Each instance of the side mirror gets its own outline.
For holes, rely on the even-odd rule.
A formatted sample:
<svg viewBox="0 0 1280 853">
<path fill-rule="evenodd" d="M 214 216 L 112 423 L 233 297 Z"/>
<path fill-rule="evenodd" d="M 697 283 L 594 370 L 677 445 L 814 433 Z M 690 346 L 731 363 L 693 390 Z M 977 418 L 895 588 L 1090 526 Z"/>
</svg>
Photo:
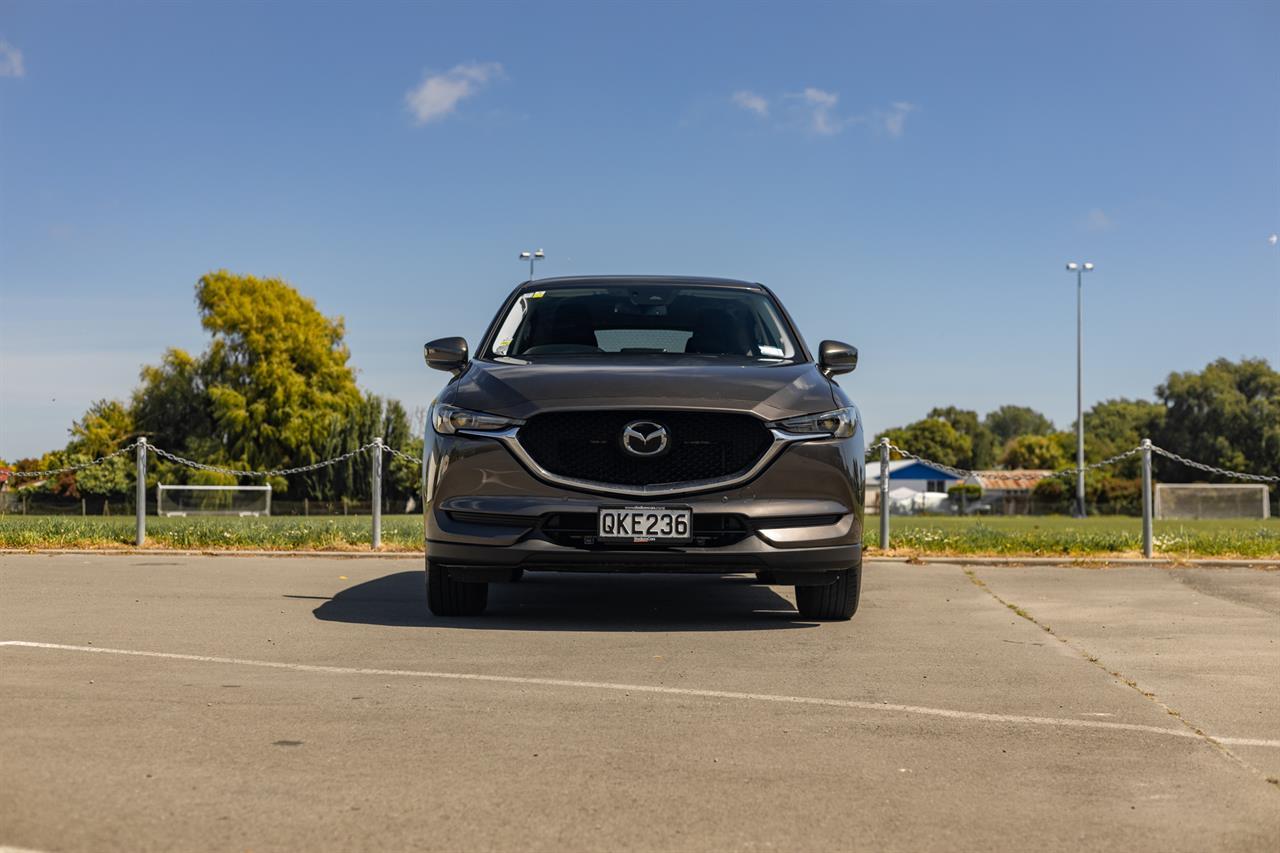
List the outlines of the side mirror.
<svg viewBox="0 0 1280 853">
<path fill-rule="evenodd" d="M 424 357 L 427 364 L 430 368 L 452 372 L 459 372 L 468 365 L 469 357 L 467 341 L 461 337 L 447 337 L 431 341 L 424 345 Z"/>
<path fill-rule="evenodd" d="M 858 352 L 856 348 L 848 344 L 832 340 L 823 340 L 819 348 L 819 365 L 823 372 L 829 376 L 852 372 L 856 368 L 858 360 Z"/>
</svg>

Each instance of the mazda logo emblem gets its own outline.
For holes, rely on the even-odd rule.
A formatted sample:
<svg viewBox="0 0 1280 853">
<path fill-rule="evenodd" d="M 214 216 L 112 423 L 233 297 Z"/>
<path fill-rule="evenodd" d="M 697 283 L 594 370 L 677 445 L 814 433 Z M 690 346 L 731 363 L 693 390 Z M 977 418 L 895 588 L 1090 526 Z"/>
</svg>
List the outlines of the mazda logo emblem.
<svg viewBox="0 0 1280 853">
<path fill-rule="evenodd" d="M 669 446 L 669 434 L 666 427 L 651 421 L 639 420 L 631 422 L 624 426 L 621 437 L 621 443 L 623 450 L 632 455 L 640 457 L 656 457 L 666 452 Z"/>
</svg>

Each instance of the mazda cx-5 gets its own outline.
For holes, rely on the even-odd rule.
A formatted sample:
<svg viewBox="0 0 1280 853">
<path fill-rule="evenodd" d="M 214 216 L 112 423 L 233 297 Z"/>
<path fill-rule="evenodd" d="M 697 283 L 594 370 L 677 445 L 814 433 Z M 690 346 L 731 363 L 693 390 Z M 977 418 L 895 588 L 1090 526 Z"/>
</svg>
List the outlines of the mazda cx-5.
<svg viewBox="0 0 1280 853">
<path fill-rule="evenodd" d="M 523 283 L 509 295 L 473 352 L 462 337 L 442 338 L 425 345 L 426 362 L 453 375 L 431 406 L 426 430 L 424 484 L 428 605 L 437 616 L 473 616 L 484 612 L 490 583 L 518 581 L 526 571 L 754 573 L 763 583 L 794 586 L 799 616 L 813 620 L 846 620 L 855 613 L 860 595 L 864 489 L 864 438 L 859 412 L 834 377 L 855 369 L 858 352 L 847 344 L 825 340 L 813 354 L 778 299 L 762 284 L 724 279 L 608 276 L 545 279 Z"/>
</svg>

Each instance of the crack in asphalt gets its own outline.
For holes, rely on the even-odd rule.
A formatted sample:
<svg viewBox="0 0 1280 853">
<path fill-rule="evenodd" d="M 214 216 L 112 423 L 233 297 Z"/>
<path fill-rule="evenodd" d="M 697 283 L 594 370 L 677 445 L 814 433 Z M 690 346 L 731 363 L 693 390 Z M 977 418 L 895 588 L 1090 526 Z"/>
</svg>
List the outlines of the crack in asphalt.
<svg viewBox="0 0 1280 853">
<path fill-rule="evenodd" d="M 1197 736 L 1201 740 L 1225 757 L 1269 784 L 1270 788 L 1280 791 L 1280 789 L 1267 774 L 1246 761 L 1218 739 L 1187 719 L 1177 710 L 1161 700 L 1152 692 L 1142 689 L 1136 681 L 1115 670 L 1111 669 L 1087 649 L 1057 633 L 1047 624 L 1040 621 L 1020 606 L 1004 598 L 995 591 L 970 568 L 960 567 L 970 581 L 997 602 L 1040 629 L 1099 669 L 1163 710 Z"/>
</svg>

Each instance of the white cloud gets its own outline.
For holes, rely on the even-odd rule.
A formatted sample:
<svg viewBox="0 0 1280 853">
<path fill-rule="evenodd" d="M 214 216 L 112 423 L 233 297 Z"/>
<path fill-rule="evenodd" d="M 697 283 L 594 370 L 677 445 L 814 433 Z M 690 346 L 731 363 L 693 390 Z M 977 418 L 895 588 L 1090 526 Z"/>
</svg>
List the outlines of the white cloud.
<svg viewBox="0 0 1280 853">
<path fill-rule="evenodd" d="M 426 76 L 420 85 L 406 93 L 405 100 L 418 125 L 441 119 L 453 113 L 459 102 L 476 94 L 490 81 L 503 75 L 503 66 L 497 62 L 481 63 L 473 62 L 456 65 L 446 73 Z"/>
<path fill-rule="evenodd" d="M 1087 213 L 1085 223 L 1087 229 L 1097 231 L 1106 230 L 1112 227 L 1112 221 L 1108 215 L 1100 208 L 1094 208 Z"/>
<path fill-rule="evenodd" d="M 838 101 L 839 97 L 838 93 L 832 93 L 812 87 L 807 87 L 800 96 L 807 102 L 821 108 L 830 108 L 835 106 Z"/>
<path fill-rule="evenodd" d="M 0 77 L 11 77 L 20 78 L 25 76 L 25 69 L 22 51 L 14 47 L 6 41 L 0 39 Z"/>
<path fill-rule="evenodd" d="M 731 96 L 731 100 L 735 105 L 754 113 L 761 117 L 767 117 L 769 113 L 769 104 L 766 98 L 748 90 L 741 90 L 736 92 Z"/>
<path fill-rule="evenodd" d="M 763 118 L 771 118 L 771 106 L 776 103 L 781 107 L 776 121 L 781 126 L 789 126 L 794 129 L 802 128 L 815 135 L 830 136 L 838 134 L 853 125 L 865 125 L 874 132 L 897 138 L 903 136 L 907 116 L 919 108 L 914 104 L 906 101 L 893 102 L 888 109 L 873 109 L 861 114 L 839 114 L 840 93 L 809 86 L 800 91 L 779 95 L 772 103 L 768 97 L 749 90 L 735 91 L 730 98 L 732 103 Z"/>
<path fill-rule="evenodd" d="M 810 128 L 813 132 L 822 135 L 833 135 L 843 129 L 845 122 L 831 115 L 838 101 L 840 95 L 812 87 L 807 87 L 799 96 L 811 110 L 809 122 Z"/>
<path fill-rule="evenodd" d="M 904 132 L 906 118 L 908 114 L 916 109 L 915 105 L 909 102 L 899 101 L 892 104 L 891 109 L 882 115 L 883 129 L 893 138 L 900 138 Z"/>
</svg>

